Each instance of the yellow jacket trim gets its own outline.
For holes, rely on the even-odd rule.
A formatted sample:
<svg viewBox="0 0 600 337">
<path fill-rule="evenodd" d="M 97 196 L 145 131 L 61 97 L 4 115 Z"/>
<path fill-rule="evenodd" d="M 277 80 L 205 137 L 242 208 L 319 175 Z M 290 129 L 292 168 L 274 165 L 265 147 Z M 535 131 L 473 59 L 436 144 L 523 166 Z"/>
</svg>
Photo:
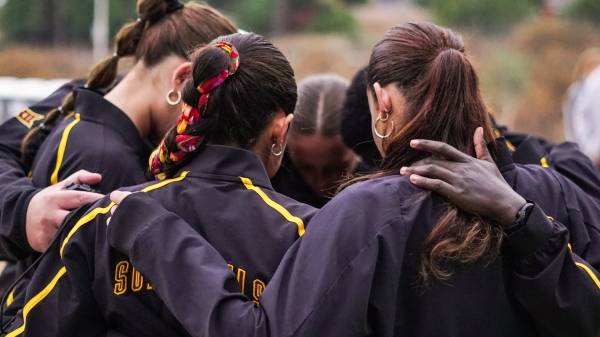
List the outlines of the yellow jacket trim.
<svg viewBox="0 0 600 337">
<path fill-rule="evenodd" d="M 59 170 L 63 160 L 69 135 L 72 129 L 76 124 L 80 122 L 80 114 L 75 114 L 75 120 L 68 125 L 63 132 L 59 145 L 57 155 L 56 165 L 50 179 L 50 184 L 53 185 L 58 183 L 58 176 Z"/>
<path fill-rule="evenodd" d="M 61 277 L 66 273 L 66 267 L 63 266 L 58 272 L 49 284 L 39 293 L 26 303 L 23 310 L 23 325 L 18 328 L 7 335 L 7 337 L 14 337 L 19 335 L 24 332 L 27 321 L 27 317 L 30 311 L 50 293 L 56 285 Z"/>
<path fill-rule="evenodd" d="M 510 150 L 515 151 L 516 149 L 516 148 L 510 141 L 506 140 L 505 139 L 506 144 Z"/>
<path fill-rule="evenodd" d="M 75 233 L 79 228 L 91 221 L 95 218 L 100 214 L 105 214 L 109 212 L 111 208 L 116 204 L 112 202 L 108 206 L 101 208 L 95 208 L 80 219 L 71 230 L 63 242 L 60 251 L 60 255 L 62 259 L 62 257 L 64 248 L 70 239 Z"/>
<path fill-rule="evenodd" d="M 96 208 L 91 211 L 80 219 L 71 230 L 63 242 L 60 251 L 60 255 L 62 259 L 62 257 L 64 248 L 69 241 L 72 236 L 84 225 L 91 221 L 100 214 L 104 214 L 108 213 L 115 204 L 112 201 L 108 206 L 101 208 Z M 186 177 L 189 171 L 184 171 L 179 177 L 167 180 L 161 182 L 147 187 L 141 190 L 141 192 L 147 192 L 158 189 L 173 182 L 181 181 Z"/>
<path fill-rule="evenodd" d="M 576 265 L 585 270 L 596 285 L 600 290 L 600 281 L 598 278 L 592 271 L 589 267 L 584 264 L 579 262 L 575 262 Z"/>
<path fill-rule="evenodd" d="M 147 192 L 158 189 L 171 183 L 180 181 L 184 179 L 185 179 L 189 172 L 190 171 L 184 171 L 179 177 L 165 180 L 159 183 L 152 185 L 149 186 L 141 190 L 141 192 Z"/>
<path fill-rule="evenodd" d="M 540 160 L 540 162 L 541 166 L 545 168 L 549 168 L 549 166 L 547 162 L 547 159 L 544 157 L 543 156 Z"/>
<path fill-rule="evenodd" d="M 15 289 L 13 288 L 9 294 L 7 299 L 6 301 L 6 305 L 7 307 L 11 305 L 14 301 L 14 293 Z"/>
<path fill-rule="evenodd" d="M 38 294 L 25 304 L 23 312 L 23 325 L 6 336 L 9 337 L 14 337 L 20 335 L 25 330 L 26 318 L 29 312 L 51 292 L 59 280 L 66 272 L 66 267 L 63 266 L 48 285 Z M 77 230 L 100 214 L 107 214 L 115 204 L 111 202 L 108 206 L 94 209 L 79 220 L 74 227 L 69 233 L 63 242 L 60 251 L 60 255 L 62 259 L 63 251 L 66 245 Z M 177 182 L 183 180 L 190 171 L 184 171 L 179 177 L 161 182 L 147 187 L 141 190 L 143 192 L 148 192 L 160 188 L 173 182 Z"/>
<path fill-rule="evenodd" d="M 250 179 L 243 177 L 239 177 L 247 189 L 253 191 L 259 195 L 267 205 L 279 212 L 286 220 L 297 225 L 298 231 L 299 236 L 303 236 L 305 232 L 305 228 L 303 220 L 290 214 L 284 207 L 275 202 L 271 199 L 259 188 L 253 185 L 252 181 Z"/>
</svg>

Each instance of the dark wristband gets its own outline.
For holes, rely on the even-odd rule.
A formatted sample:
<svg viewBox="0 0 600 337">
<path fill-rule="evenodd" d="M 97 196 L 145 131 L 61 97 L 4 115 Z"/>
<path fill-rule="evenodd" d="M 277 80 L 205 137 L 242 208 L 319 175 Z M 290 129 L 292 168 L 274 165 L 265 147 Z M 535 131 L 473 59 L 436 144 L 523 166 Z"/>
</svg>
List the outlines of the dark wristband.
<svg viewBox="0 0 600 337">
<path fill-rule="evenodd" d="M 530 202 L 528 202 L 517 212 L 516 216 L 516 220 L 514 225 L 506 228 L 504 230 L 507 235 L 509 235 L 515 232 L 524 226 L 526 223 L 532 210 L 533 210 L 534 204 Z"/>
</svg>

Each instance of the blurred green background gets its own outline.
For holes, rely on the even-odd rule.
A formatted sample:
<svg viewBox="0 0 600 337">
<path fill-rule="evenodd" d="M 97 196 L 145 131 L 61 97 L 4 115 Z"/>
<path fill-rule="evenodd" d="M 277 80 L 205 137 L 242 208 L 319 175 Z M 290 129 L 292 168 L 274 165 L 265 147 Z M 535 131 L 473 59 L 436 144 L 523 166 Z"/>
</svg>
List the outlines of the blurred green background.
<svg viewBox="0 0 600 337">
<path fill-rule="evenodd" d="M 240 28 L 266 35 L 286 54 L 293 66 L 298 80 L 308 75 L 323 72 L 334 72 L 350 79 L 357 70 L 367 64 L 372 47 L 388 29 L 399 23 L 410 21 L 432 21 L 451 28 L 463 35 L 470 55 L 478 70 L 482 91 L 488 105 L 500 121 L 518 130 L 525 131 L 556 141 L 564 140 L 561 106 L 579 56 L 587 47 L 600 47 L 600 0 L 341 0 L 208 0 L 209 5 L 217 8 L 233 20 Z M 0 0 L 0 76 L 66 78 L 85 76 L 93 64 L 89 33 L 93 19 L 93 0 Z M 135 20 L 136 0 L 109 0 L 110 35 L 114 36 L 123 23 Z M 124 59 L 122 70 L 129 65 Z"/>
</svg>

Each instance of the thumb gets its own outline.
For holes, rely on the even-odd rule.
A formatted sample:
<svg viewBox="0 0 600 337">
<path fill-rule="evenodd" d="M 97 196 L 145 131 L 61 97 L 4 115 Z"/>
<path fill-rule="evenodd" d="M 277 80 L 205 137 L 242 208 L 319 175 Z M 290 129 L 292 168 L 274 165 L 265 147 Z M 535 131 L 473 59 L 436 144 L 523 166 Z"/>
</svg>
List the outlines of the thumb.
<svg viewBox="0 0 600 337">
<path fill-rule="evenodd" d="M 484 160 L 489 162 L 493 161 L 490 154 L 484 139 L 484 132 L 482 127 L 478 127 L 475 132 L 474 135 L 474 139 L 473 137 L 474 143 L 475 151 L 477 159 Z"/>
<path fill-rule="evenodd" d="M 100 182 L 102 178 L 100 174 L 94 173 L 84 170 L 80 170 L 73 174 L 68 177 L 59 183 L 63 186 L 66 186 L 71 183 L 80 184 L 95 185 Z"/>
<path fill-rule="evenodd" d="M 122 202 L 124 198 L 131 194 L 131 192 L 117 191 L 115 191 L 111 193 L 110 196 L 111 201 L 118 205 Z"/>
</svg>

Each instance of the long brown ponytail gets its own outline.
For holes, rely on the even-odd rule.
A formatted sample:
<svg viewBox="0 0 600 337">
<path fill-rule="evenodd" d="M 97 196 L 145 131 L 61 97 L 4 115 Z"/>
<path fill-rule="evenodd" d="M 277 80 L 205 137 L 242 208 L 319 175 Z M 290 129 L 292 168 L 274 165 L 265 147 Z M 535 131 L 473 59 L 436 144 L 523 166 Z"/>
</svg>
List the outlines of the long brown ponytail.
<svg viewBox="0 0 600 337">
<path fill-rule="evenodd" d="M 386 34 L 374 48 L 371 58 L 367 75 L 369 90 L 373 90 L 373 84 L 378 83 L 382 86 L 395 85 L 404 96 L 405 106 L 403 111 L 394 111 L 402 116 L 391 137 L 384 140 L 385 155 L 381 164 L 381 171 L 369 178 L 398 174 L 400 168 L 425 158 L 428 154 L 412 149 L 408 144 L 413 139 L 428 139 L 445 142 L 470 155 L 474 155 L 472 136 L 475 129 L 480 126 L 484 126 L 484 139 L 490 144 L 494 144 L 494 138 L 484 102 L 479 91 L 477 76 L 466 54 L 461 37 L 448 30 L 429 23 L 410 23 L 396 26 Z M 451 276 L 454 265 L 472 263 L 478 261 L 489 261 L 498 255 L 503 235 L 501 229 L 494 223 L 463 212 L 449 202 L 447 209 L 423 244 L 420 261 L 420 271 L 423 281 L 427 282 L 432 277 L 444 280 Z M 494 155 L 496 148 L 491 149 Z"/>
<path fill-rule="evenodd" d="M 237 32 L 235 26 L 225 17 L 217 11 L 208 6 L 192 3 L 184 5 L 177 0 L 138 0 L 137 8 L 138 20 L 124 26 L 117 34 L 115 41 L 115 53 L 97 64 L 91 71 L 85 87 L 105 94 L 113 86 L 117 77 L 119 59 L 123 57 L 135 57 L 136 62 L 142 60 L 146 67 L 151 67 L 159 63 L 169 55 L 177 55 L 183 58 L 187 58 L 194 47 L 208 42 L 218 36 Z M 65 98 L 60 108 L 54 109 L 48 113 L 42 125 L 31 130 L 23 141 L 22 148 L 23 160 L 26 165 L 31 166 L 41 144 L 50 132 L 53 126 L 61 117 L 69 114 L 74 110 L 73 94 L 69 93 Z"/>
</svg>

